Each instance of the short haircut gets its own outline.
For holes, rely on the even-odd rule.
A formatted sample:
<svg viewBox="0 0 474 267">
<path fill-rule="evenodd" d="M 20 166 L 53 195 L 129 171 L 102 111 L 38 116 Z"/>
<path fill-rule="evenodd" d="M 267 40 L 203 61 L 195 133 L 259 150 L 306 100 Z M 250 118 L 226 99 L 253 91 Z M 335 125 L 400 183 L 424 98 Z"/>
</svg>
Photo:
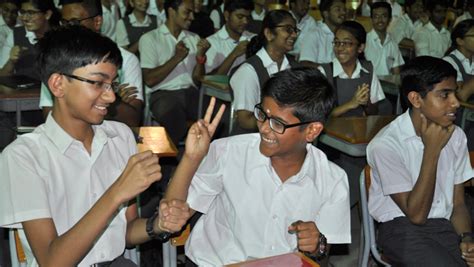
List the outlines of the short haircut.
<svg viewBox="0 0 474 267">
<path fill-rule="evenodd" d="M 185 0 L 166 0 L 164 1 L 164 5 L 165 13 L 167 18 L 169 17 L 168 10 L 170 8 L 171 8 L 177 11 L 179 7 L 184 1 Z"/>
<path fill-rule="evenodd" d="M 321 0 L 319 5 L 319 9 L 321 13 L 325 11 L 329 11 L 331 7 L 334 3 L 339 2 L 345 3 L 345 0 Z"/>
<path fill-rule="evenodd" d="M 71 74 L 78 68 L 84 67 L 88 65 L 104 62 L 110 63 L 120 68 L 122 64 L 122 59 L 121 54 L 116 44 L 108 38 L 85 27 L 77 25 L 77 26 L 60 27 L 49 31 L 38 42 L 38 48 L 39 52 L 38 61 L 38 66 L 40 70 L 40 76 L 43 83 L 47 84 L 49 77 L 54 73 L 66 73 Z"/>
<path fill-rule="evenodd" d="M 370 15 L 372 18 L 373 14 L 373 10 L 376 9 L 381 8 L 385 8 L 388 12 L 389 18 L 392 18 L 392 9 L 390 4 L 386 2 L 375 2 L 370 5 Z"/>
<path fill-rule="evenodd" d="M 246 10 L 251 11 L 254 9 L 254 5 L 253 0 L 226 0 L 224 4 L 224 11 L 231 13 L 239 9 L 243 9 Z"/>
<path fill-rule="evenodd" d="M 424 2 L 424 6 L 427 11 L 431 13 L 435 8 L 437 5 L 448 8 L 449 7 L 449 3 L 448 0 L 425 0 Z"/>
<path fill-rule="evenodd" d="M 457 72 L 450 63 L 442 59 L 429 56 L 421 56 L 415 58 L 402 67 L 401 74 L 400 98 L 403 109 L 409 108 L 413 107 L 408 99 L 408 94 L 413 91 L 419 93 L 424 98 L 427 94 L 429 92 L 433 90 L 435 85 L 451 77 L 457 78 Z"/>
<path fill-rule="evenodd" d="M 89 16 L 102 16 L 103 12 L 102 11 L 102 5 L 100 0 L 61 0 L 61 5 L 72 4 L 76 4 L 74 3 L 81 4 L 81 5 L 87 12 Z"/>
<path fill-rule="evenodd" d="M 308 67 L 299 67 L 285 70 L 277 73 L 270 78 L 262 88 L 261 97 L 262 102 L 265 97 L 270 97 L 281 107 L 288 107 L 293 108 L 293 115 L 302 122 L 311 121 L 325 122 L 333 106 L 335 98 L 334 91 L 332 87 L 325 77 L 317 69 Z"/>
</svg>

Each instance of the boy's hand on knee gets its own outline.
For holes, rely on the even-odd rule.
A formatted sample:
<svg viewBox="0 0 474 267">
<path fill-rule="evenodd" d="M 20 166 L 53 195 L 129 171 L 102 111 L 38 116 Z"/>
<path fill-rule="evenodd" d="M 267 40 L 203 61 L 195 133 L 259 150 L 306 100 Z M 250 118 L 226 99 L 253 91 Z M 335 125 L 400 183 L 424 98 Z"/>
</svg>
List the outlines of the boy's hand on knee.
<svg viewBox="0 0 474 267">
<path fill-rule="evenodd" d="M 179 200 L 166 200 L 164 199 L 160 201 L 159 210 L 159 214 L 158 219 L 155 221 L 155 225 L 154 229 L 159 229 L 159 231 L 171 232 L 172 233 L 180 231 L 185 224 L 191 216 L 191 212 L 189 206 L 185 201 Z"/>
<path fill-rule="evenodd" d="M 161 167 L 159 164 L 159 160 L 158 156 L 150 151 L 145 151 L 134 155 L 129 159 L 125 169 L 119 178 L 114 184 L 120 199 L 123 202 L 130 200 L 145 190 L 154 182 L 160 180 L 162 176 L 161 171 Z"/>
<path fill-rule="evenodd" d="M 301 221 L 297 221 L 293 223 L 288 227 L 288 233 L 295 233 L 297 237 L 297 241 L 298 249 L 303 252 L 307 252 L 312 254 L 316 253 L 318 246 L 320 232 L 315 223 L 312 221 L 305 222 Z"/>
<path fill-rule="evenodd" d="M 469 266 L 474 266 L 474 243 L 470 242 L 463 242 L 460 244 L 460 248 L 462 253 L 462 257 L 466 262 L 468 265 Z"/>
<path fill-rule="evenodd" d="M 420 132 L 421 138 L 425 148 L 429 148 L 434 149 L 439 152 L 447 143 L 451 137 L 455 128 L 453 124 L 448 127 L 443 127 L 433 122 L 428 122 L 426 117 L 422 114 L 420 114 L 421 120 L 421 127 Z"/>
</svg>

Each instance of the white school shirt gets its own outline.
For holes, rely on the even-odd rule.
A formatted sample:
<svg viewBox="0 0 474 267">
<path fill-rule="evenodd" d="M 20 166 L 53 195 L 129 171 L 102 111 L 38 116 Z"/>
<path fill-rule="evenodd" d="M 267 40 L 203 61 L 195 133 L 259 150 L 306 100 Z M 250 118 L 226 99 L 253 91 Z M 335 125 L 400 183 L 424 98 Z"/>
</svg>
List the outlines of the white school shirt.
<svg viewBox="0 0 474 267">
<path fill-rule="evenodd" d="M 151 0 L 153 1 L 150 1 L 147 11 L 147 14 L 156 16 L 158 20 L 158 26 L 162 24 L 166 21 L 166 13 L 164 9 L 160 11 L 157 6 L 155 0 Z"/>
<path fill-rule="evenodd" d="M 309 61 L 320 64 L 328 63 L 332 61 L 335 57 L 333 46 L 334 34 L 327 25 L 326 23 L 322 22 L 318 24 L 318 29 L 314 32 L 305 36 L 301 40 L 301 49 L 299 57 L 299 61 Z"/>
<path fill-rule="evenodd" d="M 413 36 L 413 40 L 415 44 L 415 50 L 416 56 L 430 56 L 440 58 L 442 58 L 449 47 L 451 43 L 450 32 L 443 26 L 439 32 L 430 21 L 427 24 L 420 27 L 416 30 Z"/>
<path fill-rule="evenodd" d="M 257 14 L 255 10 L 252 10 L 251 13 L 252 19 L 258 21 L 263 21 L 264 17 L 265 19 L 266 12 L 265 10 L 261 10 L 263 11 L 259 14 Z"/>
<path fill-rule="evenodd" d="M 23 135 L 5 148 L 0 157 L 0 168 L 2 172 L 0 179 L 0 227 L 21 228 L 21 222 L 43 218 L 51 218 L 54 222 L 58 235 L 62 235 L 71 228 L 85 215 L 104 193 L 117 179 L 125 168 L 130 156 L 136 153 L 136 145 L 134 137 L 131 131 L 125 124 L 109 121 L 105 121 L 99 125 L 92 126 L 95 132 L 90 155 L 80 141 L 74 139 L 61 128 L 50 114 L 45 123 L 37 127 L 32 133 Z M 126 208 L 120 207 L 105 231 L 100 236 L 78 266 L 85 267 L 95 263 L 112 260 L 124 253 L 127 221 L 125 215 Z M 37 266 L 36 262 L 28 265 Z"/>
<path fill-rule="evenodd" d="M 7 36 L 7 37 L 3 45 L 0 49 L 1 49 L 0 56 L 0 67 L 3 67 L 8 61 L 10 57 L 10 53 L 12 48 L 16 45 L 14 42 L 14 34 L 12 29 Z M 32 45 L 36 44 L 37 41 L 36 36 L 34 32 L 28 31 L 25 29 L 26 34 L 25 35 L 25 36 Z"/>
<path fill-rule="evenodd" d="M 402 16 L 404 12 L 402 6 L 396 1 L 388 1 L 391 6 L 392 12 L 392 18 L 395 19 L 396 19 Z"/>
<path fill-rule="evenodd" d="M 369 71 L 362 67 L 361 63 L 357 59 L 356 67 L 351 78 L 344 71 L 340 63 L 336 57 L 333 61 L 333 77 L 338 77 L 341 79 L 355 79 L 360 77 L 361 70 L 362 71 L 369 74 Z M 370 92 L 370 103 L 376 103 L 386 98 L 377 75 L 373 74 L 369 92 Z M 318 69 L 323 75 L 327 77 L 324 69 L 322 66 L 318 66 Z"/>
<path fill-rule="evenodd" d="M 392 36 L 392 37 L 396 44 L 398 44 L 405 38 L 409 39 L 413 39 L 413 35 L 415 31 L 418 27 L 422 26 L 422 24 L 419 19 L 417 21 L 413 23 L 407 13 L 397 19 L 393 19 L 391 23 L 389 24 L 388 31 Z"/>
<path fill-rule="evenodd" d="M 415 185 L 418 178 L 422 162 L 424 146 L 421 138 L 417 136 L 408 110 L 384 128 L 372 139 L 367 148 L 367 160 L 372 169 L 371 175 L 372 179 L 369 191 L 369 212 L 378 222 L 386 222 L 398 217 L 405 215 L 389 195 L 393 194 L 411 191 Z M 446 146 L 442 149 L 438 162 L 433 202 L 427 218 L 444 218 L 449 220 L 453 209 L 453 195 L 454 185 L 460 184 L 474 177 L 474 172 L 470 164 L 466 136 L 460 127 L 456 126 L 454 131 Z"/>
<path fill-rule="evenodd" d="M 298 59 L 301 52 L 302 40 L 308 35 L 314 35 L 317 29 L 318 28 L 317 23 L 313 17 L 308 14 L 306 14 L 297 24 L 296 26 L 300 31 L 293 48 L 289 53 L 293 55 Z M 296 16 L 290 11 L 291 15 L 292 14 L 296 21 L 297 21 Z"/>
<path fill-rule="evenodd" d="M 135 86 L 137 89 L 136 99 L 143 101 L 144 100 L 143 93 L 143 85 L 142 74 L 139 61 L 135 55 L 128 51 L 120 47 L 119 48 L 123 59 L 122 68 L 118 70 L 119 83 L 124 84 L 128 83 L 130 88 L 130 86 Z M 39 108 L 48 107 L 52 107 L 54 102 L 53 98 L 51 93 L 46 85 L 42 83 L 41 86 Z"/>
<path fill-rule="evenodd" d="M 187 256 L 199 266 L 219 266 L 255 258 L 259 258 L 293 252 L 297 247 L 297 237 L 293 234 L 289 234 L 287 228 L 295 221 L 314 221 L 318 228 L 327 238 L 328 244 L 351 243 L 349 191 L 347 175 L 341 168 L 329 161 L 323 152 L 310 144 L 306 145 L 307 153 L 300 171 L 283 183 L 272 166 L 270 159 L 261 154 L 259 149 L 260 133 L 235 136 L 215 141 L 211 144 L 208 154 L 193 177 L 189 190 L 187 201 L 192 209 L 204 213 L 194 227 L 185 246 Z"/>
<path fill-rule="evenodd" d="M 103 22 L 101 28 L 101 33 L 106 36 L 108 37 L 113 41 L 117 40 L 116 39 L 116 26 L 118 21 L 120 17 L 120 13 L 119 6 L 114 2 L 112 2 L 111 5 L 110 10 L 106 8 L 106 7 L 102 5 L 102 12 Z"/>
<path fill-rule="evenodd" d="M 247 63 L 243 63 L 232 76 L 230 80 L 230 85 L 233 91 L 234 97 L 233 103 L 234 110 L 245 110 L 253 112 L 254 106 L 260 102 L 260 89 L 261 91 L 259 80 L 256 72 L 252 65 Z M 290 68 L 289 62 L 285 55 L 281 66 L 278 70 L 278 64 L 270 58 L 265 48 L 262 48 L 255 54 L 261 59 L 264 66 L 270 76 L 280 71 Z"/>
<path fill-rule="evenodd" d="M 374 69 L 375 75 L 387 75 L 391 74 L 391 69 L 403 65 L 404 61 L 398 46 L 391 37 L 390 33 L 387 33 L 383 45 L 378 35 L 375 31 L 376 30 L 372 30 L 367 34 L 365 50 L 365 55 L 366 59 L 372 62 Z"/>
<path fill-rule="evenodd" d="M 208 42 L 210 43 L 210 47 L 206 53 L 207 60 L 205 65 L 206 69 L 206 73 L 210 72 L 221 65 L 227 57 L 235 48 L 239 42 L 245 41 L 249 41 L 255 34 L 251 33 L 247 31 L 244 31 L 238 41 L 236 41 L 230 37 L 226 29 L 225 24 L 221 29 L 207 38 Z M 233 64 L 229 71 L 235 67 L 241 64 L 245 59 L 245 53 L 239 57 L 235 59 Z"/>
<path fill-rule="evenodd" d="M 122 18 L 117 22 L 116 31 L 116 42 L 118 46 L 122 47 L 130 45 L 130 43 L 127 30 L 124 22 Z M 141 22 L 138 21 L 133 13 L 132 13 L 128 15 L 130 23 L 133 27 L 148 27 L 152 22 L 151 16 L 145 15 L 145 19 Z M 157 25 L 160 25 L 159 20 L 158 18 L 157 21 Z"/>
<path fill-rule="evenodd" d="M 175 45 L 182 40 L 189 50 L 187 57 L 178 64 L 163 81 L 157 84 L 151 88 L 151 92 L 158 90 L 176 90 L 188 88 L 191 86 L 195 86 L 192 79 L 192 73 L 196 63 L 197 42 L 201 39 L 197 34 L 184 30 L 179 35 L 177 39 L 172 35 L 166 25 L 167 24 L 162 24 L 156 29 L 144 34 L 140 39 L 139 44 L 140 57 L 141 67 L 151 69 L 164 64 L 175 54 Z"/>
<path fill-rule="evenodd" d="M 460 22 L 464 20 L 471 19 L 472 19 L 472 18 L 471 14 L 467 11 L 466 10 L 463 14 L 456 19 L 454 24 L 453 27 L 457 25 Z"/>
<path fill-rule="evenodd" d="M 218 11 L 215 9 L 213 9 L 210 14 L 210 19 L 212 20 L 214 27 L 214 29 L 219 29 L 222 27 L 220 26 L 225 24 L 225 22 L 220 22 L 221 18 Z M 221 10 L 222 14 L 224 13 L 224 4 L 221 4 L 218 8 Z"/>
<path fill-rule="evenodd" d="M 469 74 L 474 75 L 474 63 L 471 63 L 469 59 L 464 56 L 460 51 L 456 49 L 449 54 L 453 54 L 456 58 L 458 58 L 462 65 L 466 73 Z M 448 62 L 454 67 L 457 72 L 457 77 L 456 81 L 458 82 L 462 82 L 464 81 L 462 75 L 462 74 L 458 66 L 450 56 L 447 56 L 442 59 Z"/>
<path fill-rule="evenodd" d="M 13 30 L 6 24 L 2 16 L 0 14 L 0 47 L 4 47 L 6 40 L 11 33 L 12 35 Z M 5 59 L 3 58 L 1 59 L 0 60 L 0 66 L 4 65 L 4 62 L 2 65 L 2 63 Z M 9 56 L 7 59 L 8 60 Z"/>
</svg>

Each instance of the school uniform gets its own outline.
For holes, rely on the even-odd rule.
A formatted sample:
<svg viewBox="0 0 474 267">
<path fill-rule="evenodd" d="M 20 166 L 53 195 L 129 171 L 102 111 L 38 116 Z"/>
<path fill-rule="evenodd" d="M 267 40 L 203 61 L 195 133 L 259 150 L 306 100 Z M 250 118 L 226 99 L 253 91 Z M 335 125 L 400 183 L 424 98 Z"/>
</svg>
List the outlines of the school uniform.
<svg viewBox="0 0 474 267">
<path fill-rule="evenodd" d="M 332 61 L 335 57 L 333 46 L 334 34 L 327 25 L 326 23 L 322 22 L 318 24 L 318 29 L 311 34 L 306 35 L 301 38 L 301 49 L 299 57 L 299 61 L 308 61 L 320 64 L 328 63 Z"/>
<path fill-rule="evenodd" d="M 308 14 L 306 14 L 297 24 L 296 26 L 300 31 L 299 35 L 294 44 L 294 46 L 293 50 L 288 53 L 292 55 L 293 55 L 298 59 L 301 52 L 302 41 L 305 37 L 307 35 L 313 35 L 318 27 L 317 23 L 313 17 Z M 291 15 L 292 14 L 296 21 L 296 16 L 290 11 Z"/>
<path fill-rule="evenodd" d="M 442 58 L 449 47 L 450 47 L 451 43 L 450 32 L 443 26 L 439 31 L 430 21 L 427 24 L 420 27 L 416 30 L 413 36 L 413 40 L 415 44 L 415 50 L 416 56 L 431 56 L 439 58 Z"/>
<path fill-rule="evenodd" d="M 21 57 L 18 59 L 14 65 L 14 74 L 23 75 L 30 77 L 37 80 L 40 80 L 38 67 L 37 69 L 36 64 L 36 59 L 38 52 L 35 46 L 37 42 L 36 36 L 33 32 L 27 31 L 25 27 L 15 27 L 10 33 L 7 37 L 3 47 L 1 49 L 0 63 L 4 63 L 0 66 L 2 67 L 9 61 L 11 49 L 15 46 L 23 47 L 28 49 L 21 53 Z"/>
<path fill-rule="evenodd" d="M 391 74 L 391 69 L 394 68 L 399 67 L 404 64 L 404 61 L 398 46 L 392 39 L 391 34 L 387 33 L 383 44 L 375 30 L 371 30 L 367 35 L 366 41 L 365 52 L 365 56 L 367 60 L 371 61 L 376 75 L 387 75 Z"/>
<path fill-rule="evenodd" d="M 139 22 L 136 17 L 133 13 L 132 13 L 117 22 L 116 33 L 116 42 L 118 46 L 123 47 L 136 43 L 142 35 L 158 27 L 158 20 L 156 16 L 145 15 L 143 22 Z"/>
<path fill-rule="evenodd" d="M 408 15 L 409 14 L 405 14 L 403 15 L 397 19 L 393 19 L 391 23 L 389 24 L 388 31 L 392 36 L 396 44 L 399 44 L 404 38 L 409 39 L 413 39 L 413 35 L 415 31 L 418 27 L 422 26 L 422 24 L 420 20 L 413 22 Z"/>
</svg>

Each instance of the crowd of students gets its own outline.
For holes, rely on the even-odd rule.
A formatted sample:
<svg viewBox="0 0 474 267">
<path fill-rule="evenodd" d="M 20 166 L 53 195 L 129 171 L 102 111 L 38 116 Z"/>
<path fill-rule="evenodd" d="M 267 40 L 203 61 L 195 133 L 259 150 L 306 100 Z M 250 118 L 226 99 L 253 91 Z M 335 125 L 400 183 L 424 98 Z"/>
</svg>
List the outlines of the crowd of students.
<svg viewBox="0 0 474 267">
<path fill-rule="evenodd" d="M 22 74 L 42 80 L 41 105 L 46 122 L 6 147 L 0 158 L 0 227 L 21 228 L 21 240 L 31 248 L 30 266 L 134 266 L 122 256 L 125 248 L 155 239 L 166 241 L 172 233 L 178 233 L 192 215 L 201 213 L 186 245 L 187 265 L 216 266 L 298 250 L 323 265 L 327 266 L 330 244 L 351 243 L 349 188 L 348 176 L 342 168 L 329 160 L 324 151 L 312 144 L 321 133 L 328 117 L 373 115 L 390 113 L 378 76 L 396 74 L 401 76 L 400 98 L 407 110 L 377 134 L 367 148 L 367 161 L 372 169 L 373 182 L 369 194 L 369 212 L 379 223 L 379 245 L 388 261 L 395 265 L 417 266 L 429 262 L 429 266 L 474 266 L 474 243 L 470 215 L 464 200 L 464 183 L 474 176 L 469 160 L 466 134 L 454 123 L 461 101 L 469 101 L 474 92 L 472 58 L 474 51 L 474 22 L 467 11 L 450 32 L 444 25 L 448 3 L 443 0 L 405 0 L 403 15 L 394 1 L 370 4 L 372 30 L 368 33 L 360 23 L 346 19 L 345 1 L 339 0 L 321 0 L 319 7 L 323 20 L 317 22 L 309 14 L 309 0 L 289 0 L 289 10 L 265 10 L 263 1 L 229 0 L 219 5 L 207 15 L 200 8 L 201 0 L 131 0 L 127 2 L 106 0 L 62 0 L 58 3 L 48 0 L 0 0 L 4 25 L 0 25 L 0 75 Z M 156 212 L 150 218 L 138 218 L 135 198 L 165 174 L 157 156 L 148 151 L 137 154 L 135 139 L 129 127 L 141 125 L 144 107 L 150 111 L 154 120 L 166 128 L 173 142 L 185 141 L 184 149 Z M 233 136 L 212 142 L 226 107 L 211 99 L 203 119 L 197 118 L 198 87 L 204 74 L 228 75 L 234 99 L 230 105 L 235 112 Z M 414 49 L 417 58 L 404 58 L 399 47 Z M 202 25 L 194 25 L 195 32 L 190 31 L 198 15 Z M 466 1 L 466 7 L 474 6 L 474 1 Z"/>
</svg>

